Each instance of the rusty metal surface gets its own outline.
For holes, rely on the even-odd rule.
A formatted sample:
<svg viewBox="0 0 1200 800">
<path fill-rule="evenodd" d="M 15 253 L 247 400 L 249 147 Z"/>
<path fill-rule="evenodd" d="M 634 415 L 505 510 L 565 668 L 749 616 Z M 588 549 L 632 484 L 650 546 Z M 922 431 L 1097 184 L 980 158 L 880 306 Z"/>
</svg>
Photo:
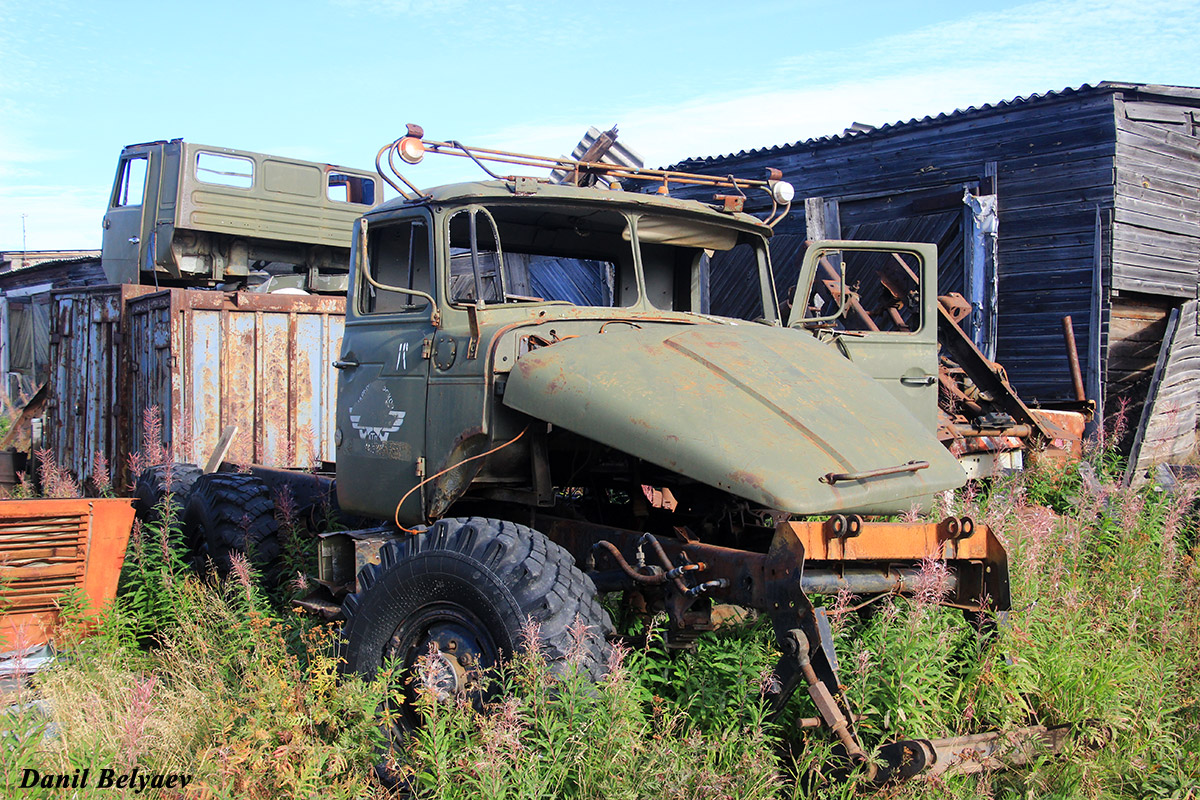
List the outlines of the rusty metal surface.
<svg viewBox="0 0 1200 800">
<path fill-rule="evenodd" d="M 948 568 L 945 602 L 960 608 L 1007 610 L 1010 604 L 1006 551 L 988 527 L 963 518 L 948 518 L 939 523 L 885 523 L 860 521 L 855 535 L 837 536 L 837 516 L 823 522 L 780 522 L 767 554 L 658 536 L 656 540 L 672 564 L 704 564 L 703 568 L 687 574 L 691 583 L 714 583 L 704 593 L 718 601 L 770 612 L 779 608 L 781 580 L 793 589 L 831 595 L 843 587 L 856 594 L 914 593 L 919 585 L 918 570 L 926 560 L 944 561 Z M 566 548 L 582 565 L 592 558 L 600 569 L 619 565 L 596 547 L 600 541 L 610 541 L 629 562 L 640 548 L 645 534 L 581 521 L 539 516 L 537 525 L 554 541 Z"/>
<path fill-rule="evenodd" d="M 131 501 L 119 499 L 63 499 L 59 500 L 0 501 L 0 609 L 0 651 L 46 642 L 57 623 L 63 592 L 75 588 L 84 591 L 93 611 L 97 611 L 114 598 L 134 515 Z"/>
<path fill-rule="evenodd" d="M 1044 441 L 1049 441 L 1052 437 L 1012 388 L 1002 367 L 986 358 L 962 330 L 944 306 L 938 305 L 938 338 L 943 354 L 950 356 L 980 390 L 988 395 L 993 406 L 1009 416 L 1017 425 L 1029 425 L 1032 429 L 1031 433 Z"/>
<path fill-rule="evenodd" d="M 1082 403 L 1087 400 L 1075 338 L 1072 319 L 1069 315 L 1063 317 L 1062 321 L 1067 357 L 1076 399 Z"/>
<path fill-rule="evenodd" d="M 147 288 L 127 285 L 56 292 L 52 294 L 49 397 L 47 403 L 45 437 L 57 463 L 68 469 L 82 482 L 92 479 L 95 453 L 103 453 L 109 460 L 111 469 L 119 472 L 125 460 L 118 456 L 129 451 L 129 431 L 121 398 L 125 390 L 127 352 L 121 334 L 121 310 L 129 300 L 147 292 Z"/>
<path fill-rule="evenodd" d="M 379 563 L 379 553 L 384 545 L 395 538 L 395 531 L 386 529 L 370 529 L 372 530 L 330 532 L 321 535 L 318 544 L 318 581 L 323 585 L 337 592 L 351 591 L 356 592 L 360 589 L 357 582 L 359 574 L 367 565 Z"/>
<path fill-rule="evenodd" d="M 780 528 L 788 528 L 804 548 L 806 561 L 918 560 L 926 558 L 994 560 L 997 552 L 1004 552 L 988 526 L 968 521 L 965 526 L 959 518 L 948 518 L 939 523 L 862 523 L 859 534 L 839 536 L 835 528 L 836 517 L 825 522 L 805 522 L 791 521 L 780 523 Z"/>
<path fill-rule="evenodd" d="M 935 740 L 923 740 L 921 744 L 928 746 L 927 770 L 922 776 L 928 779 L 947 774 L 970 774 L 1029 763 L 1039 757 L 1062 753 L 1072 732 L 1072 725 L 1046 726 L 1040 725 L 1003 732 L 993 732 Z"/>
<path fill-rule="evenodd" d="M 225 426 L 238 425 L 239 433 L 229 449 L 228 461 L 286 467 L 307 467 L 319 461 L 332 461 L 336 378 L 331 363 L 340 351 L 345 300 L 339 297 L 253 294 L 170 289 L 129 302 L 128 325 L 131 359 L 130 416 L 134 446 L 140 445 L 139 421 L 147 408 L 158 405 L 163 411 L 165 433 L 179 460 L 203 464 L 215 447 Z"/>
<path fill-rule="evenodd" d="M 1073 458 L 1082 458 L 1083 440 L 1086 426 L 1090 418 L 1089 414 L 1075 411 L 1042 409 L 1035 409 L 1031 412 L 1041 419 L 1044 427 L 1051 431 L 1053 437 L 1050 441 L 1048 449 L 1060 451 Z"/>
</svg>

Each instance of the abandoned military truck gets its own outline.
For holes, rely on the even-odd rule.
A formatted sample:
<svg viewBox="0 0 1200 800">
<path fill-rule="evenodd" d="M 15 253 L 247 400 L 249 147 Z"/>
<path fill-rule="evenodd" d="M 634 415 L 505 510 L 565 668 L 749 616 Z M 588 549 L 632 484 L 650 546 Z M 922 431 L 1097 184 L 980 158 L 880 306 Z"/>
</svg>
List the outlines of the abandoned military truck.
<svg viewBox="0 0 1200 800">
<path fill-rule="evenodd" d="M 913 591 L 921 559 L 938 557 L 949 569 L 945 603 L 972 613 L 1008 609 L 1006 553 L 987 527 L 964 517 L 929 523 L 880 522 L 863 516 L 903 513 L 966 481 L 961 467 L 934 436 L 936 393 L 936 249 L 923 244 L 823 242 L 810 246 L 789 320 L 781 316 L 770 266 L 770 224 L 739 211 L 745 191 L 768 191 L 782 217 L 791 193 L 777 174 L 760 181 L 726 179 L 483 150 L 428 139 L 415 127 L 381 151 L 376 166 L 401 195 L 355 222 L 336 414 L 336 476 L 260 468 L 200 476 L 187 501 L 187 522 L 194 547 L 218 563 L 248 538 L 265 562 L 275 554 L 267 490 L 284 485 L 311 504 L 327 492 L 347 519 L 369 520 L 353 530 L 321 534 L 317 571 L 323 594 L 302 602 L 344 623 L 346 669 L 370 676 L 389 661 L 411 671 L 432 652 L 438 696 L 471 691 L 479 673 L 517 650 L 526 620 L 537 621 L 550 660 L 564 659 L 572 625 L 582 620 L 594 634 L 584 666 L 599 677 L 611 623 L 597 599 L 611 592 L 640 612 L 666 612 L 669 645 L 683 648 L 712 626 L 712 605 L 731 602 L 769 615 L 782 653 L 773 703 L 779 713 L 796 690 L 805 691 L 846 754 L 878 780 L 919 771 L 952 757 L 930 740 L 893 743 L 868 764 L 839 684 L 828 624 L 809 598 L 845 590 L 864 597 Z M 910 324 L 878 343 L 844 326 L 855 295 L 846 273 L 854 251 L 878 271 L 900 261 L 917 284 L 906 293 Z M 492 179 L 421 191 L 395 169 L 395 160 L 415 163 L 431 152 L 469 157 Z M 753 320 L 712 315 L 707 267 L 713 259 L 734 259 L 757 298 Z M 568 174 L 566 185 L 493 172 L 495 164 L 546 166 Z M 723 190 L 712 205 L 670 197 L 670 187 L 685 183 Z"/>
</svg>

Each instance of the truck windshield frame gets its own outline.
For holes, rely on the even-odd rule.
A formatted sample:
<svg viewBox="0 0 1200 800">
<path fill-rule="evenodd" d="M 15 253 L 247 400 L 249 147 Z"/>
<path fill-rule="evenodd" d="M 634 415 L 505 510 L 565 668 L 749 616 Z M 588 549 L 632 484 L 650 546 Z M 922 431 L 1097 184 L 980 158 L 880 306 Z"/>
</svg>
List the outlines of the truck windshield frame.
<svg viewBox="0 0 1200 800">
<path fill-rule="evenodd" d="M 761 235 L 691 216 L 630 209 L 610 209 L 582 203 L 473 203 L 445 209 L 440 227 L 445 259 L 438 280 L 450 309 L 485 308 L 514 304 L 565 303 L 577 306 L 709 314 L 708 265 L 714 254 L 739 254 L 739 279 L 755 304 L 756 312 L 742 318 L 778 324 L 778 311 L 766 239 Z"/>
</svg>

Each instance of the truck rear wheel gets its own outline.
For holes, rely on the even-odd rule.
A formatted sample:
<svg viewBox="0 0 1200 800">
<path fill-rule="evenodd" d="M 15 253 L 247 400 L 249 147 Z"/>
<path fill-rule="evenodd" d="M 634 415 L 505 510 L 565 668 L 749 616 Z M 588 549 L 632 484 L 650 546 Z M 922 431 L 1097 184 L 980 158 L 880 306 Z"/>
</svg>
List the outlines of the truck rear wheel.
<svg viewBox="0 0 1200 800">
<path fill-rule="evenodd" d="M 465 671 L 491 668 L 527 646 L 523 635 L 530 619 L 538 625 L 541 650 L 553 669 L 561 673 L 573 660 L 591 679 L 600 680 L 606 666 L 611 621 L 598 602 L 594 583 L 576 567 L 570 554 L 538 532 L 519 524 L 484 518 L 442 519 L 424 532 L 387 543 L 380 551 L 380 564 L 366 566 L 359 574 L 359 592 L 345 599 L 344 669 L 371 679 L 387 660 L 400 666 L 403 679 L 412 674 L 420 657 L 432 656 L 435 686 L 426 675 L 426 684 L 441 700 L 464 688 Z M 418 723 L 410 701 L 400 713 L 402 729 Z M 431 655 L 431 644 L 436 644 L 437 655 Z M 580 624 L 587 628 L 581 637 Z"/>
<path fill-rule="evenodd" d="M 212 473 L 200 477 L 196 482 L 187 503 L 183 519 L 184 535 L 195 564 L 202 571 L 210 561 L 222 577 L 230 572 L 233 554 L 249 555 L 251 561 L 269 583 L 277 577 L 280 552 L 277 522 L 274 515 L 274 505 L 267 487 L 259 478 L 251 475 L 227 473 Z"/>
<path fill-rule="evenodd" d="M 171 494 L 171 506 L 173 518 L 177 524 L 181 522 L 190 493 L 195 483 L 203 473 L 197 465 L 177 462 L 177 463 L 149 467 L 137 476 L 134 492 L 134 506 L 137 516 L 145 524 L 159 524 L 163 518 L 161 504 L 166 495 Z"/>
</svg>

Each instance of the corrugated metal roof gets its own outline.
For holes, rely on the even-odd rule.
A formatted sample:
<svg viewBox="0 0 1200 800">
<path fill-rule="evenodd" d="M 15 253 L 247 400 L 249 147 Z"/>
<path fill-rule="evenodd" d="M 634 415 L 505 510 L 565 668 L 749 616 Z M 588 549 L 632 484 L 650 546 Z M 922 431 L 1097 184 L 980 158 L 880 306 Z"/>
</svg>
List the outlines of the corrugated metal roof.
<svg viewBox="0 0 1200 800">
<path fill-rule="evenodd" d="M 101 250 L 87 250 L 83 251 L 14 251 L 0 252 L 0 264 L 6 264 L 2 272 L 14 272 L 24 270 L 30 270 L 45 266 L 50 267 L 74 264 L 94 260 L 98 260 L 101 256 Z"/>
<path fill-rule="evenodd" d="M 902 131 L 941 124 L 951 120 L 1005 110 L 1013 107 L 1058 100 L 1076 95 L 1132 91 L 1143 95 L 1164 97 L 1200 107 L 1200 88 L 1104 81 L 1094 85 L 1085 84 L 1080 87 L 1029 95 L 940 114 L 886 124 L 866 130 L 849 129 L 841 134 L 814 138 L 762 148 L 750 149 L 724 155 L 702 156 L 685 159 L 667 168 L 685 170 L 698 165 L 717 162 L 731 158 L 786 152 L 854 140 L 878 137 Z"/>
</svg>

